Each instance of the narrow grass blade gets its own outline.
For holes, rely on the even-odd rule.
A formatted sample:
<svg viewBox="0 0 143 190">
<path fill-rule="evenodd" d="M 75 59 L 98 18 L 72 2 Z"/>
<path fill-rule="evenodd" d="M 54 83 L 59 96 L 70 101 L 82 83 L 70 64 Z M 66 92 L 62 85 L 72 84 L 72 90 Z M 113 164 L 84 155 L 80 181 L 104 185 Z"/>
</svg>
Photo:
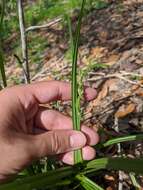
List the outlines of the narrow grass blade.
<svg viewBox="0 0 143 190">
<path fill-rule="evenodd" d="M 81 186 L 86 190 L 103 190 L 103 188 L 98 185 L 87 177 L 83 175 L 77 175 L 76 177 L 80 182 Z"/>
<path fill-rule="evenodd" d="M 137 181 L 137 180 L 134 173 L 130 173 L 129 175 L 133 185 L 136 189 L 137 190 L 141 190 L 141 187 Z"/>
<path fill-rule="evenodd" d="M 101 158 L 99 159 L 93 160 L 87 163 L 84 173 L 87 174 L 85 173 L 89 173 L 103 169 L 106 169 L 107 167 L 107 163 L 108 165 L 109 158 Z"/>
<path fill-rule="evenodd" d="M 73 126 L 74 130 L 76 130 L 80 131 L 80 99 L 78 94 L 78 90 L 77 73 L 77 69 L 78 53 L 79 43 L 80 35 L 80 31 L 82 19 L 84 11 L 85 2 L 87 1 L 83 0 L 82 0 L 82 4 L 80 12 L 77 26 L 74 40 L 73 45 L 72 65 L 72 110 Z M 75 164 L 82 162 L 82 155 L 81 150 L 76 150 L 74 154 L 74 158 Z"/>
<path fill-rule="evenodd" d="M 72 29 L 72 25 L 71 20 L 69 16 L 70 15 L 66 15 L 66 19 L 68 24 L 69 33 L 70 41 L 70 46 L 71 54 L 73 54 L 74 50 L 74 42 Z"/>
<path fill-rule="evenodd" d="M 28 177 L 20 178 L 13 182 L 7 184 L 1 185 L 0 186 L 0 190 L 29 190 L 48 187 L 53 187 L 60 184 L 61 186 L 63 181 L 63 185 L 64 183 L 63 179 L 66 177 L 70 177 L 69 176 L 74 174 L 76 172 L 70 167 L 63 167 L 65 168 L 57 169 L 58 170 L 48 172 L 44 174 L 41 174 L 33 176 Z M 67 183 L 67 182 L 68 181 L 64 182 Z M 69 184 L 69 179 L 68 182 Z"/>
<path fill-rule="evenodd" d="M 31 190 L 37 188 L 53 187 L 57 184 L 62 184 L 61 182 L 66 178 L 71 177 L 80 173 L 79 168 L 71 167 L 65 167 L 56 170 L 47 172 L 47 173 L 35 175 L 33 176 L 20 178 L 13 182 L 7 184 L 1 185 L 0 186 L 0 190 L 25 190 Z M 143 174 L 143 167 L 141 167 L 143 163 L 143 158 L 141 159 L 118 158 L 117 158 L 104 158 L 100 159 L 97 159 L 86 163 L 85 168 L 82 167 L 81 171 L 81 175 L 94 172 L 98 170 L 104 169 L 115 170 L 122 170 L 126 172 L 133 172 L 137 174 Z M 70 183 L 69 181 L 65 183 Z M 85 186 L 87 186 L 86 183 Z"/>
<path fill-rule="evenodd" d="M 137 135 L 133 135 L 122 137 L 117 138 L 109 140 L 102 145 L 101 146 L 105 147 L 116 144 L 124 142 L 135 141 L 143 140 L 143 134 L 139 134 Z"/>
<path fill-rule="evenodd" d="M 2 0 L 0 4 L 0 25 L 2 25 L 4 17 L 5 9 L 5 0 Z"/>
<path fill-rule="evenodd" d="M 1 41 L 0 44 L 0 70 L 3 83 L 3 86 L 6 87 L 7 85 L 5 72 L 4 63 L 3 51 L 1 45 Z"/>
<path fill-rule="evenodd" d="M 3 56 L 4 52 L 3 54 L 2 41 L 2 37 L 3 27 L 3 23 L 5 8 L 5 0 L 4 0 L 1 2 L 1 6 L 0 9 L 1 7 L 0 14 L 1 12 L 0 17 L 0 69 L 1 75 L 3 82 L 4 87 L 8 86 L 7 85 L 5 72 L 4 63 L 4 54 Z"/>
<path fill-rule="evenodd" d="M 88 162 L 85 170 L 85 173 L 88 173 L 96 171 L 102 169 L 119 170 L 121 170 L 127 172 L 133 172 L 137 174 L 143 174 L 143 167 L 141 167 L 143 164 L 143 158 L 137 158 L 133 159 L 127 158 L 100 158 L 102 159 L 98 159 Z"/>
<path fill-rule="evenodd" d="M 58 187 L 56 189 L 59 187 L 63 186 L 65 189 L 65 186 L 70 185 L 72 182 L 70 179 L 68 180 L 62 180 L 59 182 L 57 182 L 51 185 L 46 186 L 46 189 L 52 188 L 52 190 L 53 190 L 54 187 Z"/>
</svg>

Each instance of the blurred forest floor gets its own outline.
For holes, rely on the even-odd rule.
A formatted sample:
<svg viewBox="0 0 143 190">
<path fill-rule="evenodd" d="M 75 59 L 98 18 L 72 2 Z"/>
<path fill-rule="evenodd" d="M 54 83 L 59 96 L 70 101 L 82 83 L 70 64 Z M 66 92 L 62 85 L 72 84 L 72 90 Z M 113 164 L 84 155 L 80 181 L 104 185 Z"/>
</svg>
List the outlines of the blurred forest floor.
<svg viewBox="0 0 143 190">
<path fill-rule="evenodd" d="M 90 71 L 85 78 L 85 85 L 95 87 L 98 92 L 97 98 L 87 105 L 84 117 L 84 123 L 90 127 L 94 127 L 101 132 L 101 141 L 107 140 L 111 137 L 115 137 L 141 133 L 143 132 L 143 0 L 126 0 L 118 1 L 108 1 L 109 3 L 106 7 L 99 10 L 94 9 L 87 14 L 84 18 L 81 33 L 80 53 L 79 60 L 79 68 L 83 69 L 89 67 Z M 29 34 L 28 41 L 31 45 L 29 45 L 29 52 L 31 75 L 33 81 L 50 80 L 65 80 L 69 82 L 71 70 L 71 58 L 70 54 L 68 29 L 64 24 L 58 23 L 50 28 Z M 9 84 L 12 85 L 21 82 L 22 70 L 17 64 L 14 55 L 13 57 L 14 52 L 10 45 L 19 38 L 19 34 L 16 33 L 7 39 L 5 44 L 7 64 L 7 73 Z M 121 149 L 115 146 L 98 151 L 97 152 L 97 157 L 106 156 L 126 155 L 129 157 L 137 157 L 142 156 L 143 150 L 142 142 L 133 142 L 131 143 L 125 143 L 121 145 Z M 95 180 L 107 190 L 117 189 L 118 180 L 118 176 L 117 172 L 110 172 L 106 171 L 97 176 Z M 128 175 L 122 172 L 122 177 L 123 189 L 135 189 L 132 184 Z M 54 107 L 70 115 L 70 105 L 63 104 L 59 104 Z M 73 31 L 77 18 L 76 10 L 72 17 Z M 138 181 L 143 187 L 143 180 L 142 176 L 137 176 Z M 40 40 L 35 49 L 33 50 L 34 43 L 36 38 Z M 44 43 L 44 48 L 39 50 L 41 43 Z M 35 60 L 36 64 L 32 64 Z"/>
</svg>

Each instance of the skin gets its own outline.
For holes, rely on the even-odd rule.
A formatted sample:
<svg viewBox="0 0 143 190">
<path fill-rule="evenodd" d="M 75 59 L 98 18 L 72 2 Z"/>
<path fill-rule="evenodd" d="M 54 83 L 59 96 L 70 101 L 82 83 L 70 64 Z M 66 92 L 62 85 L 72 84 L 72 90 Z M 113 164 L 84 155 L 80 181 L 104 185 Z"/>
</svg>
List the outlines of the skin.
<svg viewBox="0 0 143 190">
<path fill-rule="evenodd" d="M 90 146 L 97 144 L 99 139 L 98 134 L 94 131 L 86 126 L 82 126 L 82 132 L 74 131 L 72 128 L 72 122 L 71 118 L 66 116 L 59 112 L 53 110 L 49 110 L 40 106 L 39 104 L 43 104 L 58 100 L 62 100 L 62 101 L 71 99 L 71 88 L 69 83 L 55 81 L 43 82 L 28 85 L 24 85 L 7 88 L 1 91 L 0 92 L 0 183 L 8 179 L 19 172 L 34 161 L 46 156 L 57 155 L 60 160 L 67 164 L 73 165 L 73 151 L 77 149 L 82 148 L 83 159 L 88 160 L 95 158 L 95 150 Z M 85 99 L 88 101 L 93 99 L 96 95 L 96 91 L 90 88 L 85 88 Z"/>
</svg>

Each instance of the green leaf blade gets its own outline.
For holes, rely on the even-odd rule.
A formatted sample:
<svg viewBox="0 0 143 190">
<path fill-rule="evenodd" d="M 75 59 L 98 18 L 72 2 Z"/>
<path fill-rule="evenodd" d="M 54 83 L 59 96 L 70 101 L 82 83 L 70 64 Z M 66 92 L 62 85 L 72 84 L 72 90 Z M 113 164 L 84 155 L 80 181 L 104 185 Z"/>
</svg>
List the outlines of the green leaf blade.
<svg viewBox="0 0 143 190">
<path fill-rule="evenodd" d="M 1 185 L 0 186 L 0 190 L 28 190 L 40 188 L 51 187 L 55 186 L 57 184 L 58 186 L 62 182 L 64 178 L 74 174 L 75 172 L 73 168 L 71 167 L 66 167 L 55 170 L 47 172 L 47 173 L 35 175 L 33 176 L 21 178 L 18 179 L 13 182 L 7 184 Z"/>
<path fill-rule="evenodd" d="M 135 159 L 127 158 L 122 158 L 124 157 L 118 158 L 119 157 L 115 158 L 104 158 L 93 160 L 87 163 L 86 168 L 84 173 L 86 174 L 87 173 L 95 172 L 95 171 L 103 169 L 116 170 L 121 170 L 129 173 L 132 172 L 133 172 L 137 174 L 143 174 L 143 167 L 141 167 L 143 164 L 143 158 L 133 158 Z"/>
<path fill-rule="evenodd" d="M 5 72 L 4 59 L 4 55 L 2 45 L 2 38 L 3 34 L 2 36 L 3 28 L 3 24 L 5 9 L 5 0 L 2 0 L 1 5 L 0 9 L 1 7 L 0 14 L 0 70 L 3 83 L 3 86 L 6 87 L 7 85 L 6 76 Z"/>
<path fill-rule="evenodd" d="M 72 110 L 73 128 L 75 130 L 80 131 L 80 100 L 78 92 L 77 72 L 77 66 L 78 56 L 78 52 L 80 36 L 80 32 L 82 19 L 84 11 L 84 8 L 86 0 L 82 0 L 82 3 L 80 12 L 77 26 L 74 40 L 71 36 L 71 39 L 73 39 L 71 43 L 72 43 L 72 76 Z M 82 154 L 81 150 L 79 150 L 74 152 L 74 162 L 75 164 L 80 163 L 84 160 L 82 158 Z"/>
<path fill-rule="evenodd" d="M 103 190 L 103 188 L 98 185 L 87 177 L 83 175 L 77 175 L 77 177 L 76 177 L 80 182 L 81 186 L 86 190 Z"/>
<path fill-rule="evenodd" d="M 107 147 L 108 146 L 120 143 L 132 141 L 136 141 L 143 140 L 143 134 L 139 134 L 135 135 L 132 135 L 123 137 L 119 137 L 119 138 L 112 139 L 108 141 L 103 144 L 103 147 Z"/>
</svg>

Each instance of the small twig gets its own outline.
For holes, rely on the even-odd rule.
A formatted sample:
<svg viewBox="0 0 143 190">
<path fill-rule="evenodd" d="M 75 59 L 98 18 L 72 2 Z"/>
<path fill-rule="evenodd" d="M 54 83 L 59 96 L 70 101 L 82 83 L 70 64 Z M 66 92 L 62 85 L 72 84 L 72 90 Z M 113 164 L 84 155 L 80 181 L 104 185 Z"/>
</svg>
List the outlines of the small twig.
<svg viewBox="0 0 143 190">
<path fill-rule="evenodd" d="M 61 21 L 62 19 L 63 18 L 59 18 L 55 19 L 52 21 L 46 24 L 37 26 L 31 26 L 26 29 L 25 32 L 28 33 L 28 32 L 40 29 L 44 29 L 54 25 Z"/>
<path fill-rule="evenodd" d="M 24 73 L 25 77 L 27 74 L 24 67 L 23 68 L 23 63 L 18 55 L 14 54 L 14 56 L 17 60 L 19 65 L 22 69 Z"/>
<path fill-rule="evenodd" d="M 120 71 L 121 74 L 125 76 L 130 76 L 143 77 L 143 75 L 136 73 L 123 71 Z"/>
<path fill-rule="evenodd" d="M 22 49 L 23 63 L 24 71 L 25 69 L 24 75 L 25 81 L 26 83 L 30 83 L 30 74 L 29 70 L 28 55 L 27 40 L 27 38 L 25 32 L 24 14 L 22 3 L 22 0 L 18 0 L 17 2 L 18 4 L 18 8 L 19 22 L 20 26 L 21 40 Z M 26 75 L 25 73 L 26 71 Z"/>
<path fill-rule="evenodd" d="M 115 75 L 115 74 L 121 74 L 122 76 L 136 76 L 136 77 L 143 77 L 143 75 L 137 73 L 133 73 L 133 72 L 126 72 L 126 71 L 123 71 L 121 70 L 121 71 L 119 71 L 119 73 L 114 73 L 114 74 L 111 74 L 111 75 Z M 93 71 L 89 72 L 89 74 L 92 74 L 92 75 L 101 75 L 101 76 L 106 76 L 106 74 L 104 72 L 93 72 Z M 110 74 L 109 75 L 110 75 Z"/>
<path fill-rule="evenodd" d="M 134 85 L 138 85 L 143 88 L 143 85 L 138 82 L 134 81 L 131 80 L 124 77 L 124 76 L 129 75 L 133 76 L 135 74 L 133 73 L 114 73 L 116 74 L 111 74 L 107 75 L 105 74 L 103 75 L 102 73 L 102 76 L 94 77 L 86 80 L 90 82 L 91 82 L 95 81 L 100 80 L 111 78 L 118 78 L 127 82 Z M 136 76 L 142 76 L 137 74 L 136 74 Z M 101 73 L 100 74 L 101 76 Z"/>
</svg>

